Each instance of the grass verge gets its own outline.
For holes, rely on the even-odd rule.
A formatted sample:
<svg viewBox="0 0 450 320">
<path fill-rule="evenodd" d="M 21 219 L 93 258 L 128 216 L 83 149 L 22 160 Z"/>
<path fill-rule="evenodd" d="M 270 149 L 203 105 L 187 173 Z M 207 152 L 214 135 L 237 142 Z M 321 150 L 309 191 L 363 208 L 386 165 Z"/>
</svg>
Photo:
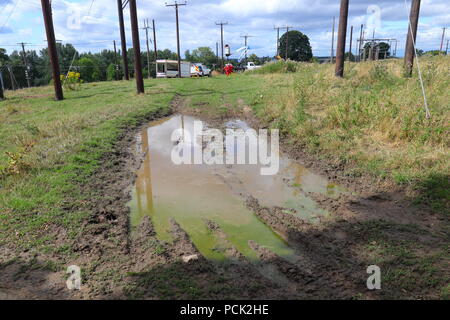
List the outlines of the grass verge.
<svg viewBox="0 0 450 320">
<path fill-rule="evenodd" d="M 0 142 L 0 166 L 2 174 L 0 180 L 0 245 L 7 243 L 21 250 L 33 249 L 41 253 L 50 253 L 71 254 L 71 249 L 67 242 L 58 239 L 74 239 L 79 231 L 82 222 L 90 213 L 76 209 L 78 204 L 88 200 L 82 189 L 94 172 L 100 168 L 102 156 L 113 149 L 122 132 L 134 127 L 150 114 L 168 110 L 174 95 L 167 87 L 167 82 L 148 81 L 146 85 L 147 94 L 139 96 L 135 94 L 133 82 L 119 82 L 97 83 L 84 85 L 81 91 L 66 92 L 66 100 L 59 102 L 53 101 L 51 87 L 29 89 L 8 93 L 9 99 L 0 103 Z"/>
<path fill-rule="evenodd" d="M 343 164 L 352 169 L 347 173 L 352 176 L 370 175 L 377 178 L 391 181 L 405 188 L 418 202 L 427 204 L 440 211 L 448 213 L 450 201 L 449 131 L 450 115 L 450 79 L 448 72 L 450 65 L 450 57 L 441 56 L 422 59 L 421 65 L 432 118 L 426 119 L 423 103 L 423 99 L 417 74 L 408 79 L 403 77 L 402 61 L 395 60 L 361 63 L 346 63 L 346 76 L 342 80 L 334 77 L 333 66 L 328 64 L 323 65 L 306 63 L 282 62 L 273 63 L 253 72 L 249 77 L 260 75 L 264 78 L 263 85 L 255 94 L 254 108 L 258 116 L 271 126 L 277 128 L 295 144 L 299 144 L 309 151 L 338 164 Z"/>
</svg>

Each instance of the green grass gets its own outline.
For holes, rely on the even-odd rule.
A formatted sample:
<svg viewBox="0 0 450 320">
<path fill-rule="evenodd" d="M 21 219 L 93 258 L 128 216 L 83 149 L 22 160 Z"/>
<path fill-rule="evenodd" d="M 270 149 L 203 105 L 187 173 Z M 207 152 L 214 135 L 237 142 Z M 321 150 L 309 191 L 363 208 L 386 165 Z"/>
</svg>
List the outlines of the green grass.
<svg viewBox="0 0 450 320">
<path fill-rule="evenodd" d="M 255 97 L 262 97 L 254 107 L 256 114 L 270 126 L 277 128 L 295 144 L 300 144 L 308 150 L 332 162 L 348 165 L 350 175 L 358 176 L 368 174 L 376 178 L 385 179 L 402 186 L 416 198 L 416 202 L 429 205 L 438 210 L 448 213 L 450 201 L 449 131 L 450 115 L 450 79 L 448 72 L 450 57 L 442 56 L 422 59 L 422 68 L 427 95 L 432 118 L 426 120 L 422 94 L 416 71 L 412 78 L 408 79 L 403 78 L 402 61 L 396 60 L 356 64 L 346 62 L 346 75 L 344 79 L 334 78 L 333 66 L 329 64 L 296 63 L 295 68 L 280 62 L 272 63 L 252 73 L 262 75 L 264 85 L 255 93 Z M 296 71 L 288 73 L 287 69 Z"/>
<path fill-rule="evenodd" d="M 69 244 L 54 241 L 62 234 L 69 239 L 76 239 L 84 222 L 92 212 L 81 209 L 90 196 L 84 192 L 83 187 L 90 182 L 92 175 L 100 167 L 102 157 L 113 149 L 122 132 L 127 128 L 134 127 L 148 115 L 159 111 L 168 112 L 171 100 L 178 94 L 189 101 L 189 107 L 198 108 L 207 100 L 212 114 L 223 115 L 243 99 L 250 99 L 261 79 L 255 78 L 251 84 L 244 78 L 219 78 L 195 79 L 146 80 L 146 94 L 142 96 L 135 95 L 135 82 L 108 82 L 83 85 L 80 91 L 65 92 L 65 101 L 53 101 L 53 87 L 26 89 L 14 92 L 6 91 L 7 100 L 0 102 L 0 209 L 0 245 L 8 243 L 20 250 L 32 250 L 42 253 L 55 253 L 70 257 L 73 253 Z M 156 247 L 157 254 L 164 254 L 164 248 Z"/>
<path fill-rule="evenodd" d="M 432 250 L 415 237 L 429 236 L 428 232 L 416 225 L 408 224 L 401 224 L 380 220 L 371 220 L 355 225 L 353 231 L 358 234 L 358 241 L 361 241 L 354 253 L 364 256 L 364 260 L 368 263 L 380 266 L 382 273 L 382 288 L 384 296 L 389 299 L 396 299 L 400 297 L 402 292 L 425 294 L 427 290 L 434 290 L 442 288 L 439 298 L 445 298 L 445 287 L 450 279 L 443 271 L 448 263 L 448 245 L 435 246 Z"/>
<path fill-rule="evenodd" d="M 255 100 L 255 94 L 263 84 L 264 79 L 257 76 L 252 76 L 248 77 L 234 74 L 236 75 L 229 77 L 222 76 L 202 79 L 185 79 L 182 81 L 177 81 L 170 83 L 185 102 L 187 109 L 209 116 L 219 118 L 222 116 L 231 116 L 234 114 L 239 117 L 242 112 L 243 107 L 247 106 Z"/>
<path fill-rule="evenodd" d="M 111 150 L 125 128 L 133 127 L 148 115 L 161 111 L 166 112 L 174 94 L 167 87 L 167 82 L 150 81 L 146 83 L 147 94 L 142 96 L 135 95 L 134 82 L 113 82 L 84 85 L 81 91 L 66 92 L 66 100 L 59 102 L 53 101 L 51 87 L 29 89 L 13 92 L 7 92 L 8 100 L 0 102 L 0 141 L 0 168 L 4 168 L 0 183 L 0 244 L 8 243 L 13 244 L 19 249 L 33 249 L 46 252 L 57 252 L 71 254 L 66 244 L 56 245 L 55 240 L 59 233 L 66 234 L 70 238 L 75 238 L 80 229 L 81 223 L 91 213 L 78 209 L 70 210 L 87 199 L 82 187 L 99 167 L 102 156 Z M 17 155 L 17 163 L 13 163 L 5 151 Z"/>
<path fill-rule="evenodd" d="M 38 248 L 47 252 L 71 253 L 66 244 L 55 245 L 54 241 L 60 232 L 74 239 L 78 233 L 81 223 L 90 213 L 76 208 L 87 199 L 82 187 L 99 167 L 102 156 L 111 151 L 125 128 L 136 126 L 146 115 L 163 110 L 167 111 L 171 100 L 179 94 L 193 112 L 205 113 L 213 117 L 239 116 L 246 107 L 252 108 L 258 117 L 270 127 L 279 128 L 285 137 L 330 161 L 350 165 L 347 174 L 357 176 L 368 174 L 401 185 L 415 193 L 417 202 L 431 205 L 438 210 L 448 210 L 449 198 L 449 146 L 448 131 L 450 99 L 448 68 L 450 60 L 447 56 L 423 59 L 424 77 L 432 115 L 431 121 L 425 118 L 417 75 L 410 79 L 403 79 L 400 61 L 346 65 L 346 78 L 335 79 L 331 65 L 277 62 L 252 73 L 203 79 L 146 80 L 146 96 L 135 95 L 134 81 L 96 83 L 83 85 L 80 91 L 66 92 L 66 100 L 59 102 L 53 101 L 52 87 L 26 89 L 15 92 L 6 91 L 7 100 L 0 103 L 0 245 L 9 242 L 20 248 Z"/>
</svg>

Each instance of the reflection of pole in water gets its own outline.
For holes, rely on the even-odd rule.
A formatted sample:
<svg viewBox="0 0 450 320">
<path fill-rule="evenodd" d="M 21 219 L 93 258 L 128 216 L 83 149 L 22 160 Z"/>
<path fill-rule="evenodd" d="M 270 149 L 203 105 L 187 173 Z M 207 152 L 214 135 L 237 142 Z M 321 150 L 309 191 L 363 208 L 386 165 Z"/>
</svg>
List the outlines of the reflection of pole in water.
<svg viewBox="0 0 450 320">
<path fill-rule="evenodd" d="M 140 214 L 140 218 L 147 214 L 151 216 L 154 212 L 153 196 L 151 178 L 151 161 L 150 156 L 149 145 L 148 128 L 142 132 L 142 141 L 143 151 L 147 153 L 143 165 L 143 170 L 139 176 L 136 183 L 138 208 Z M 146 199 L 146 206 L 147 207 L 143 208 L 141 198 L 143 195 Z"/>
<path fill-rule="evenodd" d="M 303 177 L 305 174 L 305 168 L 295 163 L 292 163 L 290 166 L 294 174 L 294 184 L 295 182 L 296 186 L 301 187 L 303 186 Z"/>
<path fill-rule="evenodd" d="M 184 128 L 185 130 L 184 123 L 184 115 L 181 115 L 181 119 L 182 135 L 182 142 L 186 141 L 185 140 L 185 135 Z"/>
</svg>

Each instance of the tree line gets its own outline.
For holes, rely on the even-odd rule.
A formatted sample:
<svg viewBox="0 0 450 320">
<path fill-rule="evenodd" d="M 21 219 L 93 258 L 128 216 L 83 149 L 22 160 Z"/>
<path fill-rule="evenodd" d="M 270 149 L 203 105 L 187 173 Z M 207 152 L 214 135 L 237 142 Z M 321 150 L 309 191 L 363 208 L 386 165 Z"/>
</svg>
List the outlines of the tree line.
<svg viewBox="0 0 450 320">
<path fill-rule="evenodd" d="M 66 74 L 72 65 L 71 71 L 80 72 L 82 80 L 86 82 L 107 81 L 116 80 L 116 70 L 118 71 L 119 79 L 123 79 L 123 72 L 121 52 L 116 53 L 112 50 L 103 50 L 97 53 L 79 53 L 72 44 L 63 44 L 57 43 L 57 50 L 61 74 Z M 11 54 L 7 54 L 5 49 L 0 48 L 0 69 L 2 72 L 3 80 L 5 89 L 11 89 L 15 87 L 26 87 L 27 83 L 25 71 L 26 69 L 24 61 L 23 52 L 15 50 Z M 32 86 L 37 86 L 48 85 L 52 78 L 48 49 L 45 48 L 38 51 L 34 50 L 28 50 L 25 52 L 29 75 Z M 167 49 L 163 50 L 158 50 L 158 59 L 178 59 L 177 54 Z M 134 70 L 134 57 L 133 50 L 131 47 L 128 51 L 128 64 L 131 76 L 133 76 Z M 148 77 L 147 52 L 141 52 L 144 77 Z M 155 70 L 154 65 L 155 55 L 154 51 L 150 51 L 151 76 L 155 76 Z"/>
<path fill-rule="evenodd" d="M 71 43 L 66 44 L 56 43 L 61 74 L 66 74 L 70 71 L 80 72 L 83 82 L 109 81 L 123 78 L 123 72 L 122 59 L 120 49 L 116 53 L 112 50 L 103 50 L 97 53 L 79 53 Z M 48 85 L 52 78 L 48 49 L 44 48 L 40 50 L 27 50 L 24 57 L 22 51 L 15 50 L 9 56 L 4 49 L 0 48 L 0 69 L 5 89 L 21 88 L 27 86 L 26 71 L 27 69 L 31 86 L 37 86 Z M 290 31 L 288 45 L 288 59 L 296 61 L 312 61 L 312 52 L 308 37 L 299 31 Z M 215 52 L 208 47 L 200 47 L 194 50 L 185 52 L 185 59 L 188 61 L 201 63 L 212 69 L 217 69 L 221 64 Z M 150 77 L 156 77 L 154 64 L 155 56 L 155 51 L 151 51 L 147 60 L 147 52 L 141 52 L 141 57 L 143 68 L 143 76 L 148 78 L 150 72 Z M 157 59 L 165 59 L 178 60 L 177 54 L 168 49 L 157 51 Z M 260 66 L 274 57 L 259 57 L 252 53 L 247 59 Z M 129 48 L 127 53 L 130 76 L 133 77 L 134 69 L 134 57 L 133 48 Z M 279 48 L 281 58 L 285 59 L 286 55 L 287 33 L 280 40 Z M 247 62 L 234 59 L 229 59 L 234 65 Z M 27 67 L 26 67 L 24 58 L 26 58 Z M 150 63 L 150 69 L 148 65 L 148 59 Z"/>
</svg>

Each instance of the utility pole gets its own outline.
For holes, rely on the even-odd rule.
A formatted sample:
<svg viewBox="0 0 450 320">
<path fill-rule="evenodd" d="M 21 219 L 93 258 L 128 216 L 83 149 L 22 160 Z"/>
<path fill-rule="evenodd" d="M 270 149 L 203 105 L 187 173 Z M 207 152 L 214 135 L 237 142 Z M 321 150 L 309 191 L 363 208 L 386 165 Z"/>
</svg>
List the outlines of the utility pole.
<svg viewBox="0 0 450 320">
<path fill-rule="evenodd" d="M 3 86 L 4 88 L 3 80 L 2 71 L 0 68 L 0 83 L 1 81 L 0 86 L 0 100 L 4 100 L 5 98 L 4 94 L 4 90 Z"/>
<path fill-rule="evenodd" d="M 127 49 L 126 41 L 125 28 L 124 23 L 123 10 L 127 3 L 123 4 L 122 0 L 117 0 L 118 9 L 119 25 L 120 30 L 121 46 L 123 63 L 124 75 L 125 80 L 129 80 L 129 70 L 128 66 Z"/>
<path fill-rule="evenodd" d="M 153 37 L 154 47 L 155 65 L 155 76 L 156 78 L 157 70 L 157 62 L 158 58 L 156 34 L 155 20 L 153 19 L 152 18 L 153 32 Z"/>
<path fill-rule="evenodd" d="M 16 84 L 15 81 L 14 77 L 13 72 L 10 65 L 7 65 L 7 67 L 9 74 L 11 86 L 11 88 L 13 91 L 17 90 L 16 86 L 14 85 Z"/>
<path fill-rule="evenodd" d="M 332 35 L 331 50 L 330 59 L 330 63 L 333 63 L 334 61 L 334 42 L 335 26 L 335 17 L 333 17 Z"/>
<path fill-rule="evenodd" d="M 353 34 L 353 26 L 351 26 L 350 33 L 350 42 L 349 47 L 350 45 L 349 50 L 349 61 L 352 61 L 352 50 Z"/>
<path fill-rule="evenodd" d="M 280 54 L 280 27 L 275 27 L 274 30 L 277 30 L 277 53 L 276 57 L 278 57 Z"/>
<path fill-rule="evenodd" d="M 291 28 L 290 26 L 286 26 L 286 62 L 289 58 L 289 29 Z"/>
<path fill-rule="evenodd" d="M 119 79 L 119 68 L 117 58 L 117 51 L 116 42 L 117 41 L 113 40 L 114 50 L 115 56 L 114 54 L 114 59 L 116 74 L 116 81 L 120 80 Z"/>
<path fill-rule="evenodd" d="M 61 84 L 60 75 L 60 71 L 58 58 L 56 44 L 54 29 L 53 23 L 51 6 L 49 0 L 41 0 L 42 9 L 47 37 L 48 49 L 52 70 L 52 74 L 55 92 L 55 99 L 59 101 L 64 99 L 63 92 Z"/>
<path fill-rule="evenodd" d="M 412 0 L 410 15 L 408 27 L 408 33 L 405 51 L 405 61 L 406 75 L 410 77 L 412 74 L 414 62 L 416 41 L 418 24 L 420 10 L 421 0 Z"/>
<path fill-rule="evenodd" d="M 341 0 L 340 13 L 338 33 L 338 40 L 336 58 L 336 62 L 335 75 L 338 77 L 343 77 L 344 73 L 345 50 L 347 29 L 348 15 L 349 0 Z"/>
<path fill-rule="evenodd" d="M 131 25 L 133 45 L 134 57 L 135 76 L 136 80 L 137 92 L 139 94 L 144 94 L 144 83 L 142 74 L 142 70 L 141 53 L 140 46 L 139 31 L 137 13 L 136 0 L 129 0 L 130 14 Z"/>
<path fill-rule="evenodd" d="M 444 41 L 445 37 L 445 33 L 446 29 L 444 26 L 443 30 L 441 42 L 440 49 L 440 54 L 442 54 Z"/>
<path fill-rule="evenodd" d="M 450 40 L 447 40 L 446 49 L 445 53 L 446 51 L 446 55 L 448 55 L 449 41 Z"/>
<path fill-rule="evenodd" d="M 222 21 L 220 22 L 216 22 L 216 25 L 220 25 L 221 29 L 221 63 L 221 72 L 223 72 L 224 64 L 224 36 L 223 27 L 224 25 L 228 25 L 228 22 L 224 22 Z"/>
<path fill-rule="evenodd" d="M 358 51 L 359 58 L 359 62 L 361 62 L 361 53 L 362 49 L 363 35 L 364 26 L 365 25 L 361 24 L 360 35 Z"/>
<path fill-rule="evenodd" d="M 216 57 L 218 61 L 219 59 L 219 44 L 220 43 L 216 42 Z"/>
<path fill-rule="evenodd" d="M 150 53 L 149 40 L 149 36 L 148 31 L 150 28 L 148 23 L 148 19 L 144 19 L 144 27 L 141 29 L 144 29 L 146 34 L 146 38 L 147 56 L 147 63 L 148 77 L 150 80 Z"/>
<path fill-rule="evenodd" d="M 25 47 L 25 45 L 26 43 L 21 42 L 23 43 L 19 43 L 22 47 L 22 56 L 23 62 L 25 69 L 25 76 L 27 81 L 27 85 L 29 89 L 31 86 L 29 74 L 28 62 L 27 61 Z"/>
<path fill-rule="evenodd" d="M 244 45 L 245 43 L 245 47 L 249 46 L 248 45 L 248 38 L 252 37 L 254 36 L 249 35 L 245 35 L 240 37 L 245 39 Z M 245 57 L 245 61 L 247 61 L 247 51 L 246 49 Z"/>
<path fill-rule="evenodd" d="M 180 42 L 179 23 L 179 6 L 186 6 L 187 4 L 186 0 L 184 3 L 180 4 L 175 1 L 174 4 L 167 4 L 166 2 L 166 6 L 171 7 L 175 7 L 176 17 L 176 27 L 177 41 L 177 45 L 178 65 L 178 77 L 180 78 L 182 77 L 181 68 L 181 59 Z"/>
</svg>

